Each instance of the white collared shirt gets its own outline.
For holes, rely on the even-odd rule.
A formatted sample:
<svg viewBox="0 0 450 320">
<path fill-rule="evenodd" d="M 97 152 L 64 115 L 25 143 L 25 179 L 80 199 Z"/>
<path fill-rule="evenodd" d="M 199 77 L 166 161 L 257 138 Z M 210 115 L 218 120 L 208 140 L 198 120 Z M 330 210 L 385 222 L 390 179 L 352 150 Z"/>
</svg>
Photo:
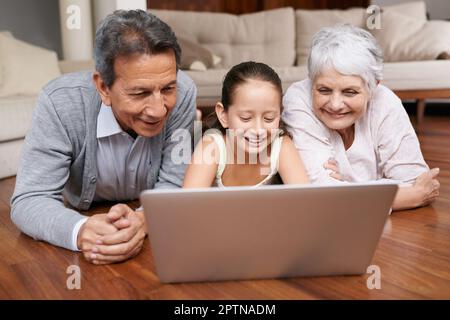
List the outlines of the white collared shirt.
<svg viewBox="0 0 450 320">
<path fill-rule="evenodd" d="M 151 159 L 150 142 L 148 138 L 139 136 L 135 139 L 122 130 L 113 113 L 111 107 L 102 104 L 97 120 L 97 177 L 94 201 L 125 201 L 138 199 L 140 192 L 146 189 L 146 183 L 149 170 L 151 166 Z M 77 244 L 77 238 L 79 230 L 86 221 L 87 218 L 78 222 L 75 226 L 72 233 L 72 242 L 73 250 L 78 251 Z"/>
<path fill-rule="evenodd" d="M 139 195 L 146 187 L 147 174 L 151 164 L 150 139 L 140 136 L 135 139 L 122 130 L 113 113 L 111 108 L 102 104 L 97 123 L 97 139 L 98 143 L 97 152 L 97 165 L 98 171 L 94 201 L 124 201 L 137 199 Z"/>
</svg>

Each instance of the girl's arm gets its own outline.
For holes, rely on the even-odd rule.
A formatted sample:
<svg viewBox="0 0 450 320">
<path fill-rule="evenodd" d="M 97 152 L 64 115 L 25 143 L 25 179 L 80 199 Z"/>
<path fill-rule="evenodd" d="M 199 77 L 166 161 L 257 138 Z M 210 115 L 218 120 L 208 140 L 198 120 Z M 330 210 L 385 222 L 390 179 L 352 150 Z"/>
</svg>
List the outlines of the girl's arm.
<svg viewBox="0 0 450 320">
<path fill-rule="evenodd" d="M 284 136 L 283 139 L 279 159 L 279 164 L 278 171 L 284 184 L 300 184 L 309 183 L 309 179 L 305 169 L 304 165 L 292 140 L 288 136 Z"/>
<path fill-rule="evenodd" d="M 192 156 L 191 162 L 186 170 L 183 184 L 183 188 L 206 188 L 212 186 L 216 175 L 219 161 L 219 151 L 218 147 L 211 136 L 204 136 L 196 147 Z"/>
</svg>

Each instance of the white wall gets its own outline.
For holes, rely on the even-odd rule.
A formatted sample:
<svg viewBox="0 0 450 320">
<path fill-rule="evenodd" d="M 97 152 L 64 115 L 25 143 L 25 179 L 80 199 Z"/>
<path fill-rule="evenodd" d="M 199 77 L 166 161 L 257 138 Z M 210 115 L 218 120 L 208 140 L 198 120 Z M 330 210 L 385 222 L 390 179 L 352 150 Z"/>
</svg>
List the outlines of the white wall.
<svg viewBox="0 0 450 320">
<path fill-rule="evenodd" d="M 104 17 L 116 10 L 121 9 L 127 10 L 134 9 L 138 9 L 147 10 L 147 5 L 146 0 L 93 0 L 94 23 L 95 27 Z"/>
<path fill-rule="evenodd" d="M 147 6 L 147 1 L 145 0 L 116 0 L 118 9 L 126 9 L 124 10 L 139 9 L 146 10 Z"/>
<path fill-rule="evenodd" d="M 450 1 L 446 0 L 424 0 L 426 4 L 428 13 L 430 14 L 430 19 L 450 19 Z M 376 4 L 381 6 L 386 5 L 411 2 L 415 0 L 372 0 L 371 3 Z"/>
<path fill-rule="evenodd" d="M 116 5 L 115 1 L 109 0 L 94 0 L 92 5 L 93 9 L 93 12 L 94 30 L 96 25 L 97 26 L 101 19 L 103 19 L 107 14 L 112 13 L 115 9 Z"/>
<path fill-rule="evenodd" d="M 60 24 L 62 41 L 63 55 L 64 59 L 69 60 L 90 60 L 93 56 L 93 35 L 91 5 L 90 0 L 59 0 L 60 16 Z M 79 25 L 74 27 L 73 22 L 78 21 L 75 17 L 79 17 Z M 72 9 L 74 5 L 78 9 L 74 11 Z"/>
<path fill-rule="evenodd" d="M 104 17 L 118 9 L 139 9 L 146 10 L 147 5 L 145 0 L 59 0 L 60 8 L 61 32 L 63 47 L 64 59 L 77 60 L 84 60 L 91 59 L 93 54 L 93 42 L 97 25 Z M 66 11 L 67 7 L 73 4 L 77 6 L 81 9 L 81 28 L 77 30 L 71 30 L 67 28 L 66 21 L 69 15 Z"/>
<path fill-rule="evenodd" d="M 57 52 L 59 57 L 62 57 L 58 0 L 0 0 L 0 30 L 9 30 L 17 38 L 35 45 L 43 47 Z"/>
</svg>

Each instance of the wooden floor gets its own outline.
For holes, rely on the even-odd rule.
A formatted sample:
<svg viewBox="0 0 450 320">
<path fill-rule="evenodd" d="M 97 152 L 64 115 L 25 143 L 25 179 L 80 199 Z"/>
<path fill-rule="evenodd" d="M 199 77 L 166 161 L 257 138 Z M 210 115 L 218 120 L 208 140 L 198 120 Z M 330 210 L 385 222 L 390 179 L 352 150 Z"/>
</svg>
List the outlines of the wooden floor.
<svg viewBox="0 0 450 320">
<path fill-rule="evenodd" d="M 368 275 L 339 277 L 300 278 L 288 279 L 166 285 L 158 282 L 148 241 L 140 255 L 134 259 L 120 264 L 105 266 L 94 266 L 89 264 L 78 254 L 33 240 L 19 232 L 9 219 L 9 202 L 14 186 L 14 178 L 0 181 L 0 298 L 7 299 L 274 299 L 393 299 L 450 298 L 450 117 L 426 117 L 418 132 L 425 158 L 431 167 L 441 167 L 441 197 L 430 207 L 394 213 L 389 219 L 372 262 L 381 268 L 381 289 L 369 290 L 366 285 Z M 69 265 L 78 265 L 81 270 L 81 290 L 69 290 L 66 285 L 67 277 L 66 270 Z M 97 207 L 89 213 L 101 212 L 106 207 Z"/>
</svg>

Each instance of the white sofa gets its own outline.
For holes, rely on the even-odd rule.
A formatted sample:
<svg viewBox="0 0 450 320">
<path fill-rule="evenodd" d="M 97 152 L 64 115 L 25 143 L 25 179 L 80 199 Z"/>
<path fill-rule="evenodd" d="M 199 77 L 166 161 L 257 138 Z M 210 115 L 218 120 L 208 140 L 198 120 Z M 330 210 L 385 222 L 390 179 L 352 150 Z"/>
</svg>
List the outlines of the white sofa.
<svg viewBox="0 0 450 320">
<path fill-rule="evenodd" d="M 347 10 L 297 10 L 288 7 L 237 16 L 232 14 L 201 12 L 189 12 L 169 10 L 149 10 L 171 26 L 178 36 L 196 43 L 222 59 L 220 63 L 204 71 L 187 71 L 198 87 L 199 107 L 208 106 L 220 97 L 223 77 L 230 67 L 242 61 L 253 60 L 264 62 L 272 66 L 279 74 L 285 89 L 294 82 L 307 77 L 306 63 L 312 35 L 322 27 L 347 22 L 365 28 L 368 16 L 365 8 L 355 8 Z M 395 91 L 402 98 L 419 100 L 419 118 L 423 117 L 424 98 L 450 98 L 450 60 L 435 60 L 436 56 L 442 51 L 450 52 L 450 22 L 427 22 L 426 17 L 426 9 L 424 1 L 392 6 L 383 8 L 382 23 L 389 24 L 389 29 L 374 30 L 373 34 L 384 47 L 385 59 L 383 84 Z M 431 29 L 439 30 L 440 39 Z M 402 61 L 409 56 L 416 61 Z M 414 24 L 418 24 L 408 32 L 408 27 Z M 443 39 L 441 35 L 446 35 L 448 39 Z"/>
<path fill-rule="evenodd" d="M 20 156 L 21 149 L 24 142 L 24 138 L 30 126 L 33 112 L 37 98 L 37 94 L 29 95 L 13 95 L 0 98 L 0 179 L 11 176 L 14 176 L 17 172 Z M 83 62 L 59 61 L 58 64 L 61 73 L 65 73 L 83 70 L 89 70 L 93 69 L 93 62 L 89 61 Z"/>
<path fill-rule="evenodd" d="M 0 179 L 15 175 L 18 168 L 21 150 L 27 132 L 30 127 L 33 112 L 38 95 L 42 87 L 49 81 L 65 73 L 84 70 L 93 70 L 94 61 L 59 61 L 55 52 L 28 43 L 15 38 L 11 32 L 4 30 L 0 31 Z"/>
</svg>

